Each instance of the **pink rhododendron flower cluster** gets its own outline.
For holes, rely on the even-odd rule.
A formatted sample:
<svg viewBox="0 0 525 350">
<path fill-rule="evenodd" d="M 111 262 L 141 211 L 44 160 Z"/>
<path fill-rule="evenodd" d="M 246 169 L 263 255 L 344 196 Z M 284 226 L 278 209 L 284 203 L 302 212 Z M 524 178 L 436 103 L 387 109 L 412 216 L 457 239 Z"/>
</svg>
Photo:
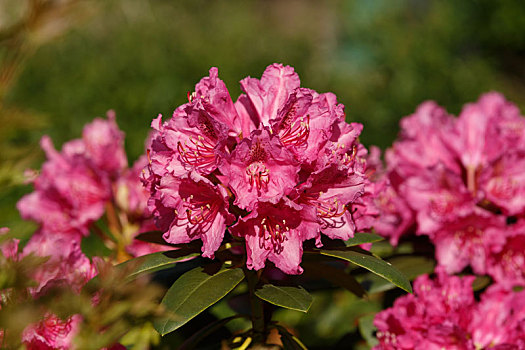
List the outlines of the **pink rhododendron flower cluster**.
<svg viewBox="0 0 525 350">
<path fill-rule="evenodd" d="M 423 350 L 442 349 L 497 349 L 516 350 L 525 349 L 525 290 L 515 291 L 500 285 L 492 285 L 482 294 L 479 302 L 475 299 L 471 285 L 474 280 L 474 276 L 460 277 L 447 275 L 442 269 L 438 269 L 436 279 L 432 280 L 426 275 L 420 276 L 414 283 L 414 293 L 400 297 L 394 303 L 393 307 L 378 313 L 373 324 L 378 328 L 377 335 L 380 344 L 373 349 L 419 349 Z"/>
<path fill-rule="evenodd" d="M 525 120 L 516 106 L 507 101 L 499 93 L 489 93 L 482 96 L 478 102 L 466 105 L 457 119 L 433 102 L 424 102 L 414 114 L 401 120 L 402 131 L 399 138 L 386 153 L 387 167 L 383 178 L 377 184 L 388 182 L 393 186 L 381 194 L 377 200 L 382 212 L 381 218 L 375 227 L 378 232 L 390 238 L 392 243 L 396 245 L 400 236 L 414 228 L 417 234 L 428 235 L 436 247 L 436 256 L 440 265 L 445 267 L 448 273 L 455 273 L 470 265 L 475 273 L 488 274 L 501 283 L 522 283 L 525 279 Z"/>
<path fill-rule="evenodd" d="M 55 149 L 49 137 L 42 137 L 41 144 L 47 156 L 47 160 L 43 165 L 40 174 L 31 176 L 35 191 L 21 198 L 17 206 L 23 218 L 33 220 L 40 224 L 39 232 L 31 239 L 40 243 L 29 242 L 29 246 L 48 246 L 57 244 L 53 251 L 45 252 L 53 256 L 63 250 L 68 252 L 72 244 L 80 245 L 81 238 L 89 235 L 94 223 L 106 213 L 108 207 L 120 213 L 112 213 L 113 219 L 120 221 L 118 229 L 128 254 L 135 256 L 146 254 L 160 249 L 158 245 L 132 240 L 137 233 L 155 229 L 152 218 L 146 207 L 148 193 L 141 184 L 139 174 L 148 161 L 145 156 L 138 159 L 132 168 L 127 168 L 127 160 L 124 148 L 124 133 L 118 129 L 113 112 L 108 112 L 108 120 L 98 118 L 85 126 L 81 139 L 75 139 L 64 144 L 60 153 Z"/>
<path fill-rule="evenodd" d="M 366 149 L 357 141 L 363 125 L 345 122 L 344 108 L 332 93 L 320 94 L 312 90 L 300 87 L 300 80 L 292 67 L 275 64 L 268 66 L 260 79 L 248 77 L 241 81 L 241 87 L 244 92 L 234 103 L 215 67 L 196 85 L 195 92 L 189 95 L 189 102 L 177 108 L 169 120 L 162 122 L 161 115 L 151 123 L 154 130 L 149 146 L 149 163 L 143 174 L 144 183 L 152 194 L 148 204 L 167 242 L 178 244 L 201 239 L 203 256 L 212 258 L 223 241 L 226 229 L 234 236 L 246 240 L 247 268 L 260 270 L 268 259 L 287 274 L 300 274 L 303 241 L 314 238 L 321 247 L 321 233 L 333 239 L 347 240 L 358 230 L 367 229 L 370 224 L 369 217 L 377 214 L 370 208 L 374 195 L 367 176 Z"/>
</svg>

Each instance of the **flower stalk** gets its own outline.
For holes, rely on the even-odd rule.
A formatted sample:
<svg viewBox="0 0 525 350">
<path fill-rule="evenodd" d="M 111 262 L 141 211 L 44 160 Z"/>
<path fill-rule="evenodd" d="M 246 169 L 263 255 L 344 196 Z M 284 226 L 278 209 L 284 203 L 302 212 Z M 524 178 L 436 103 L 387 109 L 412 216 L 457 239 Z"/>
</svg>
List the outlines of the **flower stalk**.
<svg viewBox="0 0 525 350">
<path fill-rule="evenodd" d="M 250 270 L 246 268 L 243 269 L 248 286 L 250 299 L 251 311 L 251 316 L 253 331 L 253 340 L 254 344 L 258 344 L 265 343 L 267 328 L 265 322 L 264 316 L 263 301 L 255 295 L 255 291 L 259 280 L 258 274 L 256 271 Z"/>
</svg>

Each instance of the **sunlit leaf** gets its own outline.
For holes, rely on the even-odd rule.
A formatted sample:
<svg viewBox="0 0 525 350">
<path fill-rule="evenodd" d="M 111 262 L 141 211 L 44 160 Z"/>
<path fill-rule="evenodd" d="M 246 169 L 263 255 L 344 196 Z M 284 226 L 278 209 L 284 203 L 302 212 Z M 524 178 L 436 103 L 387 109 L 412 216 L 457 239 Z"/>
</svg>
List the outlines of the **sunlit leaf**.
<svg viewBox="0 0 525 350">
<path fill-rule="evenodd" d="M 222 269 L 213 274 L 208 274 L 203 267 L 198 267 L 187 272 L 177 279 L 163 298 L 162 302 L 170 316 L 156 323 L 155 327 L 161 335 L 167 334 L 177 329 L 186 323 L 206 309 L 221 299 L 243 280 L 244 276 L 243 270 L 239 268 L 231 269 Z"/>
<path fill-rule="evenodd" d="M 411 293 L 412 289 L 409 281 L 407 277 L 389 263 L 371 255 L 369 255 L 354 251 L 321 250 L 321 254 L 345 260 L 351 262 L 368 270 L 384 278 L 399 287 Z"/>
<path fill-rule="evenodd" d="M 266 284 L 261 288 L 256 290 L 254 294 L 261 299 L 278 306 L 303 312 L 307 312 L 311 305 L 313 300 L 312 296 L 302 287 L 297 287 L 277 286 L 270 284 Z"/>
<path fill-rule="evenodd" d="M 402 256 L 400 257 L 396 257 L 389 259 L 389 263 L 406 276 L 409 280 L 413 280 L 417 277 L 423 274 L 434 272 L 435 261 L 429 258 L 418 256 Z M 358 277 L 358 281 L 366 288 L 369 293 L 374 293 L 383 292 L 395 288 L 395 285 L 374 273 L 369 273 Z"/>
<path fill-rule="evenodd" d="M 384 238 L 378 235 L 370 233 L 361 233 L 359 232 L 354 234 L 354 237 L 351 238 L 344 242 L 347 247 L 354 246 L 366 243 L 372 243 L 384 240 Z"/>
</svg>

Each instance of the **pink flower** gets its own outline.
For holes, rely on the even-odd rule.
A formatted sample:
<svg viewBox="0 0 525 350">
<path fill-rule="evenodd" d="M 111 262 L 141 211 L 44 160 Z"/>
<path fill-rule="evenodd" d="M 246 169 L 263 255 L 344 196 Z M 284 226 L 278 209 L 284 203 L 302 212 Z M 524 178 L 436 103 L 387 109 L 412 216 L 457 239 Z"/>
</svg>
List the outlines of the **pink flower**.
<svg viewBox="0 0 525 350">
<path fill-rule="evenodd" d="M 42 147 L 46 152 L 48 160 L 42 167 L 41 175 L 34 181 L 35 192 L 25 196 L 18 202 L 17 206 L 23 218 L 33 220 L 39 223 L 46 232 L 70 232 L 74 235 L 79 233 L 88 234 L 87 226 L 94 221 L 101 217 L 104 212 L 106 203 L 111 197 L 111 188 L 109 179 L 98 172 L 91 162 L 80 154 L 71 153 L 71 147 L 74 143 L 65 146 L 66 151 L 60 153 L 55 150 L 49 138 L 43 137 L 41 143 Z"/>
<path fill-rule="evenodd" d="M 413 212 L 412 211 L 404 199 L 390 186 L 387 179 L 385 177 L 376 183 L 378 195 L 375 200 L 375 203 L 378 208 L 379 213 L 379 217 L 374 226 L 375 231 L 380 234 L 389 238 L 391 244 L 395 246 L 397 245 L 401 236 L 408 231 L 415 221 Z"/>
<path fill-rule="evenodd" d="M 230 225 L 235 217 L 227 211 L 227 194 L 223 187 L 215 185 L 207 179 L 196 173 L 192 172 L 180 178 L 169 176 L 162 177 L 157 193 L 150 199 L 150 203 L 156 210 L 156 222 L 158 227 L 165 232 L 164 238 L 167 242 L 175 244 L 187 243 L 195 239 L 201 239 L 203 243 L 203 256 L 212 258 L 222 242 L 226 225 Z"/>
<path fill-rule="evenodd" d="M 284 106 L 280 109 L 276 118 L 270 121 L 272 129 L 279 137 L 282 144 L 292 152 L 299 159 L 303 162 L 310 163 L 316 161 L 320 152 L 328 141 L 334 124 L 338 121 L 344 120 L 344 114 L 341 105 L 336 105 L 335 96 L 329 93 L 320 95 L 315 91 L 303 88 L 299 88 L 290 95 Z"/>
<path fill-rule="evenodd" d="M 234 105 L 230 95 L 223 81 L 218 78 L 218 68 L 212 67 L 209 71 L 209 77 L 204 77 L 195 87 L 195 91 L 192 100 L 197 99 L 202 103 L 203 109 L 207 111 L 213 118 L 228 127 L 230 136 L 237 137 L 243 133 L 243 120 L 237 115 L 237 111 Z M 249 132 L 244 134 L 249 135 Z"/>
<path fill-rule="evenodd" d="M 231 228 L 231 233 L 239 237 L 244 237 L 246 241 L 247 263 L 247 268 L 258 270 L 263 268 L 267 259 L 273 262 L 279 269 L 288 274 L 299 274 L 304 271 L 299 265 L 302 258 L 302 244 L 304 240 L 312 237 L 305 237 L 305 233 L 312 232 L 308 227 L 308 222 L 301 221 L 299 208 L 298 208 L 288 201 L 282 201 L 276 204 L 260 202 L 255 209 L 249 215 L 242 218 Z"/>
<path fill-rule="evenodd" d="M 418 277 L 414 283 L 414 294 L 400 297 L 394 303 L 393 307 L 380 312 L 376 316 L 374 323 L 378 329 L 377 336 L 380 343 L 375 349 L 500 349 L 523 349 L 525 345 L 525 291 L 514 291 L 499 285 L 490 286 L 481 296 L 481 302 L 476 302 L 471 285 L 475 277 L 467 276 L 462 278 L 446 275 L 442 269 L 437 269 L 437 279 L 432 280 L 426 275 Z"/>
<path fill-rule="evenodd" d="M 20 240 L 11 238 L 4 241 L 0 244 L 0 251 L 5 258 L 12 260 L 16 260 L 18 259 L 19 251 L 19 244 Z M 3 235 L 7 234 L 9 232 L 9 228 L 5 227 L 0 227 L 0 237 Z"/>
<path fill-rule="evenodd" d="M 475 201 L 471 194 L 465 187 L 460 177 L 441 165 L 434 168 L 421 170 L 418 176 L 409 177 L 400 187 L 399 191 L 405 198 L 410 207 L 417 213 L 416 218 L 418 225 L 417 233 L 426 234 L 431 236 L 449 222 L 469 215 L 474 211 Z"/>
<path fill-rule="evenodd" d="M 486 200 L 491 203 L 500 208 L 504 214 L 510 216 L 525 213 L 525 172 L 522 170 L 525 169 L 525 150 L 524 152 L 508 153 L 503 155 L 492 163 L 491 167 L 487 168 L 480 174 L 479 179 L 478 187 L 485 195 Z"/>
<path fill-rule="evenodd" d="M 401 297 L 394 302 L 394 306 L 377 314 L 374 323 L 378 329 L 377 336 L 380 343 L 375 349 L 470 349 L 474 349 L 466 329 L 470 321 L 475 302 L 472 290 L 470 286 L 474 278 L 470 277 L 461 279 L 455 276 L 450 277 L 439 271 L 437 281 L 432 281 L 425 275 L 418 278 L 414 283 L 414 294 Z"/>
<path fill-rule="evenodd" d="M 525 285 L 525 220 L 521 219 L 515 224 L 511 225 L 504 230 L 500 230 L 498 238 L 501 242 L 499 245 L 491 246 L 491 251 L 488 255 L 487 262 L 487 273 L 500 284 L 509 286 L 520 285 Z"/>
<path fill-rule="evenodd" d="M 254 78 L 248 77 L 241 81 L 241 87 L 254 107 L 259 122 L 264 126 L 270 126 L 270 120 L 277 118 L 278 113 L 289 97 L 292 92 L 300 86 L 300 81 L 298 76 L 292 67 L 279 64 L 274 64 L 267 67 L 260 80 Z M 257 123 L 255 127 L 260 127 Z"/>
<path fill-rule="evenodd" d="M 320 231 L 332 239 L 338 239 L 347 240 L 352 237 L 356 231 L 356 225 L 352 211 L 348 210 L 347 203 L 354 203 L 364 193 L 364 177 L 351 172 L 351 170 L 347 167 L 334 164 L 325 168 L 312 173 L 306 182 L 297 187 L 298 198 L 293 200 L 302 206 L 305 211 L 313 209 L 318 233 L 317 237 L 318 245 L 320 244 Z"/>
<path fill-rule="evenodd" d="M 245 139 L 238 144 L 228 161 L 221 164 L 221 170 L 229 180 L 229 185 L 236 197 L 234 204 L 244 209 L 252 210 L 258 201 L 268 201 L 275 204 L 297 184 L 299 168 L 297 162 L 289 151 L 280 144 L 278 139 L 270 134 L 267 129 L 253 131 L 249 139 Z"/>
<path fill-rule="evenodd" d="M 436 247 L 436 258 L 439 264 L 450 274 L 459 272 L 469 265 L 470 265 L 475 273 L 480 274 L 486 274 L 490 269 L 492 264 L 487 261 L 491 250 L 500 248 L 505 243 L 505 232 L 506 228 L 503 218 L 499 217 L 487 216 L 486 213 L 480 212 L 485 215 L 474 214 L 464 217 L 460 217 L 444 226 L 433 234 L 432 239 Z"/>
<path fill-rule="evenodd" d="M 225 125 L 214 119 L 198 102 L 187 104 L 180 107 L 174 112 L 172 119 L 161 125 L 161 115 L 151 124 L 157 132 L 153 137 L 151 143 L 151 150 L 152 172 L 159 176 L 169 172 L 177 176 L 183 175 L 188 171 L 193 170 L 205 175 L 211 173 L 217 168 L 219 161 L 219 152 L 224 149 L 228 130 Z"/>
<path fill-rule="evenodd" d="M 123 169 L 127 167 L 127 159 L 124 148 L 124 133 L 120 131 L 115 121 L 115 112 L 110 110 L 107 114 L 108 120 L 97 118 L 92 122 L 84 127 L 82 137 L 82 141 L 85 148 L 85 154 L 94 164 L 97 169 L 107 172 L 112 178 L 116 178 Z"/>
<path fill-rule="evenodd" d="M 504 349 L 514 349 L 518 350 L 525 349 L 525 291 L 517 291 L 497 285 L 493 285 L 484 292 L 469 325 L 469 331 L 472 336 L 472 340 L 477 349 L 485 348 Z"/>
<path fill-rule="evenodd" d="M 22 335 L 22 339 L 23 343 L 28 350 L 67 350 L 73 348 L 73 339 L 78 329 L 81 319 L 80 315 L 75 315 L 65 320 L 62 320 L 55 315 L 51 314 L 47 314 L 44 319 L 35 325 L 31 325 L 25 329 Z"/>
<path fill-rule="evenodd" d="M 381 218 L 376 228 L 382 235 L 394 237 L 390 239 L 395 244 L 399 236 L 406 232 L 428 235 L 436 247 L 436 256 L 440 265 L 444 266 L 448 272 L 459 272 L 469 264 L 476 273 L 488 273 L 501 282 L 505 274 L 513 282 L 517 275 L 509 270 L 518 270 L 521 265 L 519 256 L 514 253 L 521 244 L 520 234 L 505 234 L 510 231 L 505 222 L 511 222 L 525 215 L 525 179 L 523 170 L 525 166 L 525 121 L 516 106 L 506 101 L 499 93 L 484 94 L 476 103 L 466 105 L 458 118 L 454 119 L 433 102 L 426 102 L 419 107 L 414 115 L 404 118 L 401 123 L 403 129 L 400 138 L 387 153 L 387 172 L 383 181 L 389 181 L 393 188 L 387 191 L 388 197 L 377 203 L 386 217 Z M 415 216 L 416 226 L 412 228 L 410 214 L 404 207 L 408 207 Z M 386 221 L 399 224 L 397 228 L 381 224 Z M 513 261 L 517 268 L 511 268 L 507 261 Z M 503 254 L 507 254 L 508 258 L 502 259 Z M 510 267 L 506 273 L 501 272 Z"/>
<path fill-rule="evenodd" d="M 456 121 L 452 116 L 448 115 L 444 109 L 432 101 L 428 101 L 421 104 L 413 115 L 403 118 L 400 123 L 401 129 L 400 137 L 386 153 L 386 158 L 388 166 L 388 170 L 394 171 L 404 177 L 416 175 L 423 170 L 434 166 L 438 164 L 445 164 L 447 168 L 455 171 L 459 171 L 454 159 L 455 155 L 451 151 L 447 145 L 447 140 L 454 131 Z"/>
<path fill-rule="evenodd" d="M 209 77 L 204 78 L 197 84 L 188 104 L 178 107 L 173 118 L 162 124 L 159 117 L 151 125 L 156 130 L 149 146 L 149 163 L 141 177 L 150 193 L 149 208 L 154 213 L 157 225 L 164 233 L 164 238 L 171 243 L 185 243 L 197 238 L 202 239 L 204 256 L 211 257 L 224 239 L 231 241 L 232 237 L 224 236 L 224 230 L 233 224 L 228 231 L 246 241 L 247 266 L 251 269 L 262 269 L 268 259 L 284 272 L 291 274 L 301 273 L 302 244 L 304 240 L 316 238 L 317 245 L 321 244 L 321 232 L 334 239 L 348 239 L 359 229 L 368 229 L 378 212 L 372 208 L 375 188 L 369 181 L 366 165 L 367 150 L 357 141 L 362 125 L 345 123 L 344 108 L 331 93 L 319 94 L 312 90 L 301 88 L 299 78 L 291 67 L 275 64 L 266 68 L 261 79 L 247 78 L 241 81 L 241 87 L 245 93 L 233 104 L 224 83 L 218 79 L 217 70 L 212 67 Z"/>
<path fill-rule="evenodd" d="M 91 262 L 81 251 L 79 242 L 72 240 L 68 234 L 61 234 L 54 232 L 51 234 L 41 231 L 33 235 L 23 250 L 23 256 L 30 254 L 42 257 L 49 257 L 49 259 L 35 270 L 32 277 L 38 282 L 38 286 L 31 290 L 33 295 L 39 295 L 45 292 L 46 288 L 57 285 L 65 285 L 77 292 L 79 292 L 86 282 L 95 276 L 97 272 L 95 266 Z"/>
</svg>

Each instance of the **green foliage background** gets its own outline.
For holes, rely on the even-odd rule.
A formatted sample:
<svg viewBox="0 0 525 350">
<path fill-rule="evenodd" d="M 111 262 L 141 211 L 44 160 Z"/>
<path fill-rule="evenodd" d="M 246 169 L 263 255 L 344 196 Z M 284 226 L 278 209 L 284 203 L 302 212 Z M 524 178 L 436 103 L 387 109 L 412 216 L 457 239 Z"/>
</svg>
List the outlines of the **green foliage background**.
<svg viewBox="0 0 525 350">
<path fill-rule="evenodd" d="M 477 99 L 482 92 L 499 90 L 523 109 L 525 102 L 525 2 L 518 0 L 365 0 L 335 0 L 322 2 L 315 0 L 238 0 L 220 1 L 202 0 L 180 1 L 156 0 L 82 0 L 94 10 L 91 16 L 36 48 L 23 62 L 18 77 L 8 90 L 0 106 L 0 227 L 7 226 L 21 236 L 32 233 L 33 227 L 19 218 L 14 203 L 31 188 L 22 184 L 24 168 L 39 168 L 45 158 L 37 143 L 43 134 L 50 135 L 58 148 L 66 140 L 79 137 L 84 124 L 112 109 L 116 111 L 118 124 L 126 132 L 126 148 L 131 162 L 143 153 L 150 121 L 161 112 L 168 119 L 175 107 L 186 101 L 186 94 L 211 66 L 217 66 L 234 99 L 240 92 L 238 81 L 246 76 L 259 77 L 268 64 L 279 62 L 294 66 L 302 80 L 302 85 L 322 92 L 333 91 L 346 106 L 347 120 L 365 124 L 361 140 L 367 145 L 377 144 L 384 150 L 397 136 L 399 119 L 413 112 L 419 103 L 432 98 L 453 113 L 459 113 L 463 104 Z M 0 64 L 4 64 L 10 48 L 0 47 Z"/>
</svg>

